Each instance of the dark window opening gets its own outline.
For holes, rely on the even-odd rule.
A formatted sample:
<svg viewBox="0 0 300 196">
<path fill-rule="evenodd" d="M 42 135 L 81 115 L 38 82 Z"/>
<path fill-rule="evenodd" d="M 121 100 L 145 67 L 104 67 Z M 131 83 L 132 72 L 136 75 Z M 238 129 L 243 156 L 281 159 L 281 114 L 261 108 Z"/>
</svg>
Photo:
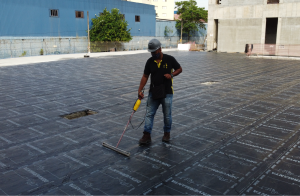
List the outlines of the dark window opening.
<svg viewBox="0 0 300 196">
<path fill-rule="evenodd" d="M 51 9 L 50 12 L 50 16 L 53 17 L 58 17 L 58 10 Z"/>
<path fill-rule="evenodd" d="M 84 18 L 84 12 L 82 11 L 77 11 L 75 12 L 76 18 Z"/>
<path fill-rule="evenodd" d="M 266 29 L 265 40 L 265 44 L 276 44 L 277 33 L 278 19 L 279 18 L 267 18 L 266 21 Z"/>
<path fill-rule="evenodd" d="M 279 2 L 279 0 L 268 0 L 267 3 L 268 4 L 278 4 Z"/>
<path fill-rule="evenodd" d="M 137 16 L 136 14 L 135 18 L 135 22 L 140 22 L 140 16 Z"/>
<path fill-rule="evenodd" d="M 216 0 L 216 4 L 221 4 L 221 0 Z"/>
</svg>

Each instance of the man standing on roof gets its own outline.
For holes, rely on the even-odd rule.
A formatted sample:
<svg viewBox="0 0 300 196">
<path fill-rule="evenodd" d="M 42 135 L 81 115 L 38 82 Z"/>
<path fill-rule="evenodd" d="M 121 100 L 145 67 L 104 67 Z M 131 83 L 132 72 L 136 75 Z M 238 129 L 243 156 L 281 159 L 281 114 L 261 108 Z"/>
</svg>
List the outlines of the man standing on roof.
<svg viewBox="0 0 300 196">
<path fill-rule="evenodd" d="M 173 89 L 172 85 L 173 83 L 173 78 L 181 73 L 182 69 L 180 65 L 173 56 L 168 55 L 162 53 L 161 47 L 161 43 L 156 39 L 151 39 L 148 44 L 148 51 L 151 52 L 152 57 L 148 59 L 145 66 L 144 73 L 142 77 L 138 91 L 138 95 L 140 99 L 143 99 L 144 97 L 142 90 L 147 82 L 150 74 L 151 74 L 151 81 L 147 104 L 147 112 L 145 120 L 144 133 L 143 137 L 139 141 L 140 144 L 147 144 L 151 143 L 151 132 L 152 130 L 154 117 L 158 108 L 161 103 L 164 117 L 164 135 L 162 139 L 163 142 L 169 142 L 170 138 L 170 134 L 172 122 L 172 117 L 171 113 L 172 109 Z"/>
</svg>

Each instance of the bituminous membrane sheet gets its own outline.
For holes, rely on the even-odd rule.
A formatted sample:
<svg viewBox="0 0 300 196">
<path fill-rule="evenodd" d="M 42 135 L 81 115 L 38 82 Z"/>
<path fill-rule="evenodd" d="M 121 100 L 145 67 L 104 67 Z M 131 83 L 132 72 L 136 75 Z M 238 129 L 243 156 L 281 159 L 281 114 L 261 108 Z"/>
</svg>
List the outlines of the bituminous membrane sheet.
<svg viewBox="0 0 300 196">
<path fill-rule="evenodd" d="M 129 158 L 102 146 L 102 142 L 116 145 L 128 120 L 137 97 L 137 91 L 149 53 L 84 59 L 75 59 L 53 62 L 4 67 L 0 68 L 0 195 L 122 195 L 187 195 L 290 195 L 299 194 L 300 178 L 300 144 L 299 140 L 300 94 L 300 70 L 298 61 L 255 59 L 249 59 L 245 55 L 235 54 L 196 52 L 167 52 L 176 58 L 183 68 L 183 73 L 174 78 L 174 92 L 172 112 L 173 120 L 170 144 L 161 142 L 163 131 L 163 114 L 160 106 L 155 117 L 152 135 L 152 144 L 147 146 L 138 146 L 138 140 L 142 137 L 143 125 L 137 130 L 129 126 L 118 148 L 132 153 Z M 149 81 L 146 86 L 145 96 L 139 109 L 133 116 L 132 123 L 135 128 L 143 121 L 147 103 Z M 90 109 L 98 113 L 71 120 L 60 117 L 61 115 Z"/>
</svg>

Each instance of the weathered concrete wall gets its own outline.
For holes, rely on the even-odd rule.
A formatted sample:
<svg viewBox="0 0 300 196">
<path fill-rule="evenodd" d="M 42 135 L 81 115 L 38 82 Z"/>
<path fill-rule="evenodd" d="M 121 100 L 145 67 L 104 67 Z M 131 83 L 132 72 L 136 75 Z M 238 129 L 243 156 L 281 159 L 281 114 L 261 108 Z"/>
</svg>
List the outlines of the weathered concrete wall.
<svg viewBox="0 0 300 196">
<path fill-rule="evenodd" d="M 282 18 L 281 26 L 280 39 L 280 44 L 284 45 L 291 44 L 300 44 L 300 18 L 298 17 L 293 17 L 289 18 Z"/>
<path fill-rule="evenodd" d="M 280 3 L 288 3 L 299 2 L 299 0 L 280 0 Z"/>
<path fill-rule="evenodd" d="M 222 0 L 221 3 L 221 5 L 227 6 L 231 6 L 246 5 L 257 5 L 264 4 L 264 0 Z"/>
<path fill-rule="evenodd" d="M 243 52 L 245 49 L 245 43 L 259 43 L 260 41 L 260 36 L 262 19 L 238 19 L 234 20 L 226 19 L 222 19 L 224 20 L 219 20 L 218 41 L 218 51 L 223 52 Z"/>
<path fill-rule="evenodd" d="M 269 0 L 221 0 L 221 3 L 217 6 L 239 6 L 244 5 L 242 6 L 249 5 L 262 5 L 267 4 L 267 1 Z M 290 3 L 296 3 L 300 1 L 298 0 L 279 0 L 280 5 L 281 4 Z M 217 4 L 217 0 L 209 0 L 208 3 L 210 5 L 217 5 Z"/>
<path fill-rule="evenodd" d="M 214 43 L 217 37 L 216 30 L 215 19 L 219 19 L 218 47 L 218 51 L 237 52 L 243 52 L 246 43 L 265 43 L 266 22 L 266 18 L 278 18 L 278 26 L 276 43 L 279 44 L 287 43 L 300 44 L 298 21 L 300 21 L 300 0 L 280 0 L 280 4 L 267 4 L 267 0 L 253 0 L 249 1 L 239 0 L 223 0 L 221 5 L 216 4 L 216 0 L 209 0 L 208 30 L 207 49 L 211 51 L 214 47 Z M 231 23 L 225 22 L 227 28 L 224 28 L 224 24 L 221 22 L 225 20 L 233 21 Z M 227 40 L 222 39 L 230 39 L 233 46 L 228 47 Z M 246 30 L 239 30 L 242 26 Z M 251 21 L 256 21 L 254 26 Z M 238 21 L 243 21 L 246 23 L 240 22 Z M 226 33 L 227 37 L 224 36 Z M 249 25 L 247 23 L 250 22 Z M 254 19 L 256 20 L 249 20 Z"/>
</svg>

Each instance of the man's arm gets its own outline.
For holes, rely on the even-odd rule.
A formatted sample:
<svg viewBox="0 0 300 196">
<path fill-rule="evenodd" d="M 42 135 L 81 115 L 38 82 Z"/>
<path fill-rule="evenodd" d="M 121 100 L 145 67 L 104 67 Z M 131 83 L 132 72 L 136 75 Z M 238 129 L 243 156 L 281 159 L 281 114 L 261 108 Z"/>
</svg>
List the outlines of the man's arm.
<svg viewBox="0 0 300 196">
<path fill-rule="evenodd" d="M 180 68 L 175 70 L 172 74 L 174 76 L 175 76 L 179 75 L 182 71 L 182 67 L 180 67 Z M 166 74 L 164 75 L 167 79 L 171 79 L 172 78 L 170 74 Z"/>
<path fill-rule="evenodd" d="M 149 76 L 150 75 L 147 75 L 143 74 L 140 84 L 138 91 L 138 96 L 141 100 L 142 99 L 144 98 L 144 94 L 143 94 L 142 90 L 146 84 L 148 80 Z"/>
</svg>

